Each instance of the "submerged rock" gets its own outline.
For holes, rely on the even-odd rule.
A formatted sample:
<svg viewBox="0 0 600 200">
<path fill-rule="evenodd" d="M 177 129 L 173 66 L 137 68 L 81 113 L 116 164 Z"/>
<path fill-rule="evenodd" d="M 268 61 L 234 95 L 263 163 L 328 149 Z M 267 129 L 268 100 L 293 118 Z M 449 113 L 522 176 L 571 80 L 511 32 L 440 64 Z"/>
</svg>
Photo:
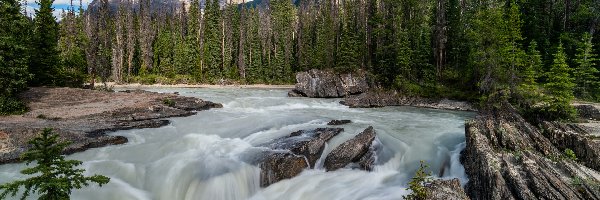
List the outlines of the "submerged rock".
<svg viewBox="0 0 600 200">
<path fill-rule="evenodd" d="M 331 120 L 331 121 L 326 124 L 329 125 L 342 125 L 352 123 L 352 121 L 350 120 Z"/>
<path fill-rule="evenodd" d="M 503 102 L 498 109 L 491 109 L 483 113 L 475 119 L 466 122 L 466 147 L 462 154 L 461 160 L 469 177 L 469 181 L 466 186 L 466 191 L 471 199 L 596 199 L 600 199 L 600 173 L 579 163 L 566 158 L 560 149 L 555 146 L 553 141 L 543 135 L 539 129 L 525 121 L 509 103 Z"/>
<path fill-rule="evenodd" d="M 349 95 L 362 93 L 368 91 L 370 87 L 366 72 L 360 71 L 353 73 L 338 74 L 332 71 L 318 70 L 314 69 L 306 72 L 300 72 L 296 74 L 296 78 L 297 82 L 294 90 L 287 94 L 291 97 L 297 97 L 301 96 L 315 98 L 334 98 L 345 97 Z"/>
<path fill-rule="evenodd" d="M 468 200 L 470 199 L 466 194 L 461 185 L 458 179 L 454 179 L 450 180 L 435 180 L 429 184 L 425 185 L 428 194 L 426 199 L 431 200 Z"/>
<path fill-rule="evenodd" d="M 374 154 L 372 153 L 373 149 L 371 147 L 376 135 L 373 127 L 369 127 L 353 138 L 343 143 L 337 147 L 331 152 L 327 156 L 324 163 L 324 166 L 327 171 L 333 171 L 344 167 L 351 163 L 358 163 L 363 169 L 370 170 L 374 162 L 373 158 Z"/>
</svg>

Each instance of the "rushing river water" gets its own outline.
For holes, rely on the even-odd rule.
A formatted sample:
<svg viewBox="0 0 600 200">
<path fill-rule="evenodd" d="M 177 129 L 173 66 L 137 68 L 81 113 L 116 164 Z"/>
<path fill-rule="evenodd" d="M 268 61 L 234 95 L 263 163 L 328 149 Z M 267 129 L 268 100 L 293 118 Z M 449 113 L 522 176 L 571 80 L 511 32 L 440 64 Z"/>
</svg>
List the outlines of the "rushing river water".
<svg viewBox="0 0 600 200">
<path fill-rule="evenodd" d="M 406 185 L 418 167 L 420 160 L 426 160 L 435 177 L 450 178 L 459 178 L 463 184 L 468 180 L 459 161 L 459 153 L 464 147 L 464 119 L 474 116 L 472 113 L 444 111 L 406 107 L 394 107 L 367 109 L 351 109 L 338 103 L 340 99 L 287 98 L 287 90 L 247 89 L 193 89 L 171 88 L 169 89 L 148 89 L 160 92 L 170 92 L 179 91 L 181 95 L 198 97 L 223 104 L 225 108 L 199 112 L 196 116 L 171 119 L 172 123 L 162 128 L 121 131 L 110 134 L 126 136 L 129 140 L 128 144 L 94 149 L 72 155 L 67 158 L 84 161 L 82 167 L 86 169 L 88 174 L 101 174 L 111 177 L 111 182 L 103 187 L 91 186 L 74 192 L 71 199 L 118 200 L 137 199 L 177 200 L 182 199 L 205 200 L 263 199 L 274 200 L 311 199 L 319 200 L 386 199 L 400 199 L 407 194 Z M 315 169 L 306 170 L 295 178 L 278 182 L 266 188 L 260 188 L 259 179 L 260 169 L 243 161 L 261 151 L 259 145 L 274 139 L 285 136 L 296 130 L 326 127 L 326 123 L 333 119 L 351 119 L 353 123 L 341 126 L 346 130 L 330 140 L 324 151 L 324 156 L 338 145 L 354 136 L 369 126 L 373 126 L 377 133 L 377 143 L 381 145 L 374 172 L 345 169 L 329 172 L 322 169 L 322 164 Z M 0 183 L 24 177 L 18 172 L 26 166 L 22 164 L 0 165 Z"/>
</svg>

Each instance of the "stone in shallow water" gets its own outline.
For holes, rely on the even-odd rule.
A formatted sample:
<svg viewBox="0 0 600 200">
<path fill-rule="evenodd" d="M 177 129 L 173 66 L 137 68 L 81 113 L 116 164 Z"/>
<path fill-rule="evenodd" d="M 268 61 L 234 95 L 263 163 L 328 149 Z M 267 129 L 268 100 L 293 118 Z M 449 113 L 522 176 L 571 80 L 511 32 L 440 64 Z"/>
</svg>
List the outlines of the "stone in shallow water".
<svg viewBox="0 0 600 200">
<path fill-rule="evenodd" d="M 326 125 L 340 125 L 347 124 L 351 123 L 351 120 L 332 120 Z"/>
<path fill-rule="evenodd" d="M 258 162 L 261 169 L 261 186 L 264 187 L 284 179 L 288 179 L 296 176 L 302 172 L 305 168 L 314 168 L 317 161 L 321 156 L 325 146 L 326 142 L 343 131 L 345 129 L 339 128 L 320 128 L 312 130 L 302 130 L 291 133 L 290 136 L 281 138 L 273 141 L 274 142 L 264 145 L 272 150 L 269 152 L 265 152 Z"/>
<path fill-rule="evenodd" d="M 331 152 L 327 156 L 325 160 L 324 166 L 327 171 L 333 171 L 344 167 L 351 163 L 359 162 L 369 151 L 374 140 L 376 136 L 374 129 L 370 126 L 362 132 L 353 138 L 343 143 L 337 147 Z M 372 167 L 364 165 L 370 163 L 370 165 L 375 162 L 370 162 L 370 157 L 368 157 L 363 160 L 364 169 L 369 169 Z"/>
</svg>

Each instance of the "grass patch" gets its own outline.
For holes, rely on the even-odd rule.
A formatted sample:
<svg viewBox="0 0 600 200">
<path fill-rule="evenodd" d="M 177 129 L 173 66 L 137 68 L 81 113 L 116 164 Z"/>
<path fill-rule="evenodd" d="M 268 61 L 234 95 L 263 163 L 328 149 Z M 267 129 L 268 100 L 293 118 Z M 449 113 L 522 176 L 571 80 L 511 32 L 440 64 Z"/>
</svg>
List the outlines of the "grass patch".
<svg viewBox="0 0 600 200">
<path fill-rule="evenodd" d="M 163 99 L 163 104 L 168 106 L 170 107 L 174 107 L 175 105 L 175 101 L 171 99 Z"/>
</svg>

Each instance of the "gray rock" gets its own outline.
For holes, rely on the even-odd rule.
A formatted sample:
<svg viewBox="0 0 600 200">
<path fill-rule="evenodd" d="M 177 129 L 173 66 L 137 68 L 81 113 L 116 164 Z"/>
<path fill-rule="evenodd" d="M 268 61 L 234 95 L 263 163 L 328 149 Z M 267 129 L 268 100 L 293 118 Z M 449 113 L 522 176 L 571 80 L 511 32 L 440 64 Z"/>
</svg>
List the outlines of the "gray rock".
<svg viewBox="0 0 600 200">
<path fill-rule="evenodd" d="M 567 148 L 573 150 L 579 161 L 588 167 L 600 171 L 600 139 L 595 136 L 588 133 L 576 124 L 566 124 L 555 122 L 542 122 L 543 134 L 559 149 L 564 152 Z"/>
<path fill-rule="evenodd" d="M 453 179 L 451 180 L 435 180 L 429 184 L 425 185 L 427 192 L 427 199 L 430 200 L 468 200 L 470 199 L 462 188 L 458 179 Z"/>
<path fill-rule="evenodd" d="M 261 183 L 261 187 L 266 187 L 272 184 L 285 179 L 289 179 L 294 177 L 301 173 L 305 169 L 309 167 L 309 166 L 304 156 L 302 156 L 291 153 L 273 153 L 269 154 L 263 162 L 259 165 L 261 169 L 260 179 Z"/>
<path fill-rule="evenodd" d="M 331 121 L 326 124 L 329 125 L 342 125 L 352 123 L 352 121 L 350 120 L 331 120 Z"/>
<path fill-rule="evenodd" d="M 444 99 L 439 100 L 415 97 L 402 96 L 395 91 L 369 91 L 358 95 L 352 95 L 345 98 L 339 103 L 354 108 L 371 108 L 375 107 L 398 106 L 410 106 L 426 108 L 450 110 L 471 111 L 477 111 L 477 109 L 471 104 L 467 102 Z"/>
<path fill-rule="evenodd" d="M 353 138 L 343 143 L 337 147 L 331 152 L 327 156 L 324 163 L 324 166 L 327 171 L 333 171 L 344 167 L 351 163 L 357 163 L 368 153 L 376 134 L 373 127 L 369 127 Z M 370 169 L 370 166 L 365 166 L 364 169 Z M 368 160 L 371 158 L 366 158 L 363 160 Z M 370 163 L 365 161 L 362 163 Z"/>
<path fill-rule="evenodd" d="M 470 180 L 466 186 L 466 191 L 471 199 L 492 199 L 496 200 L 527 199 L 600 199 L 600 173 L 589 168 L 579 163 L 563 158 L 563 154 L 549 139 L 545 137 L 539 129 L 525 121 L 509 103 L 503 101 L 498 108 L 490 108 L 475 119 L 466 122 L 466 147 L 462 154 L 461 161 Z"/>
<path fill-rule="evenodd" d="M 265 187 L 276 182 L 294 177 L 299 174 L 306 168 L 314 168 L 317 161 L 322 154 L 326 142 L 343 131 L 345 129 L 339 128 L 320 128 L 312 130 L 302 130 L 291 133 L 290 136 L 278 139 L 264 146 L 269 147 L 272 151 L 264 153 L 263 157 L 259 158 L 258 162 L 261 169 L 261 187 Z"/>
<path fill-rule="evenodd" d="M 287 94 L 291 97 L 296 97 L 301 96 L 315 98 L 334 98 L 345 97 L 349 95 L 362 93 L 368 91 L 370 87 L 365 71 L 359 71 L 355 73 L 338 74 L 332 71 L 326 71 L 314 69 L 306 72 L 300 72 L 296 74 L 296 78 L 297 82 L 294 90 Z"/>
<path fill-rule="evenodd" d="M 574 105 L 578 112 L 579 116 L 585 119 L 600 120 L 600 108 L 597 106 L 596 106 L 589 104 L 578 104 Z"/>
</svg>

